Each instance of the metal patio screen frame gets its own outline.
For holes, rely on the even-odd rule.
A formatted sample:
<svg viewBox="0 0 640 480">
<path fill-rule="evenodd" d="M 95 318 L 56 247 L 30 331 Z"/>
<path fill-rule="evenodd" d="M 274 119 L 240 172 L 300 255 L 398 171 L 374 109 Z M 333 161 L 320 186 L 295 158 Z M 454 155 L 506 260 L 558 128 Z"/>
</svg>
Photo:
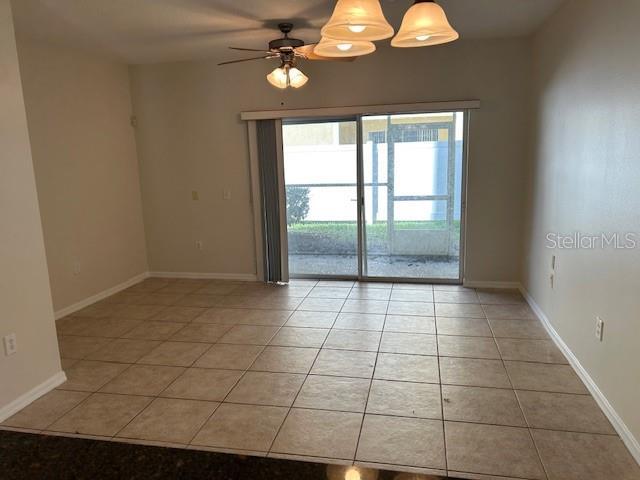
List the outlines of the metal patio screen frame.
<svg viewBox="0 0 640 480">
<path fill-rule="evenodd" d="M 476 100 L 465 101 L 363 106 L 245 112 L 241 113 L 241 119 L 247 121 L 248 128 L 251 180 L 251 201 L 254 219 L 254 225 L 257 278 L 268 280 L 269 268 L 266 262 L 267 258 L 266 251 L 269 247 L 265 241 L 265 216 L 261 183 L 260 151 L 262 143 L 259 139 L 258 121 L 272 120 L 275 128 L 273 141 L 277 147 L 278 195 L 280 237 L 278 241 L 280 253 L 279 267 L 288 281 L 288 260 L 285 187 L 284 182 L 284 160 L 282 140 L 282 124 L 284 119 L 303 123 L 307 122 L 356 121 L 357 159 L 357 239 L 358 275 L 326 275 L 298 274 L 294 278 L 312 278 L 355 279 L 376 282 L 398 281 L 416 283 L 459 284 L 463 282 L 466 256 L 466 206 L 468 159 L 471 110 L 480 108 L 480 102 Z M 460 234 L 459 279 L 427 278 L 378 277 L 365 276 L 363 270 L 366 259 L 366 241 L 364 191 L 362 117 L 373 115 L 390 115 L 412 113 L 464 112 L 461 188 L 461 219 Z"/>
</svg>

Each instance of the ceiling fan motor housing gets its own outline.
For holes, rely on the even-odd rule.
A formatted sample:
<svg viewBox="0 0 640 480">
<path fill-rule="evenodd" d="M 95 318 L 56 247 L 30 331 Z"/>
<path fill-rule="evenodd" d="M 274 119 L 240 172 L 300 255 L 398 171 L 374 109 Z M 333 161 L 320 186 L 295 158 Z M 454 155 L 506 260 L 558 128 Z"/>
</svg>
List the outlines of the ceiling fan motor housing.
<svg viewBox="0 0 640 480">
<path fill-rule="evenodd" d="M 305 42 L 299 39 L 291 38 L 288 37 L 288 33 L 293 29 L 293 24 L 289 23 L 281 23 L 277 25 L 279 29 L 284 35 L 284 37 L 279 39 L 273 40 L 269 42 L 269 50 L 279 50 L 283 49 L 287 50 L 291 50 L 298 47 L 304 46 Z"/>
</svg>

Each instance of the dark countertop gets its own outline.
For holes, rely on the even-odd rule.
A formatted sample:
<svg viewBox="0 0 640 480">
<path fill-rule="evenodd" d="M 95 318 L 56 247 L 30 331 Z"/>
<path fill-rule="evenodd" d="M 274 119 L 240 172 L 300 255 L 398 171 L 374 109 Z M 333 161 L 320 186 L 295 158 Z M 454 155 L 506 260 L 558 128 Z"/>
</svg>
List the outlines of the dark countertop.
<svg viewBox="0 0 640 480">
<path fill-rule="evenodd" d="M 284 479 L 341 480 L 357 480 L 434 480 L 443 478 L 439 477 L 366 469 L 360 475 L 346 472 L 352 467 L 330 466 L 318 463 L 246 456 L 114 442 L 7 431 L 0 431 L 0 477 L 4 480 L 27 479 L 92 479 L 187 479 L 191 480 L 206 479 L 226 480 L 237 479 L 265 480 Z"/>
</svg>

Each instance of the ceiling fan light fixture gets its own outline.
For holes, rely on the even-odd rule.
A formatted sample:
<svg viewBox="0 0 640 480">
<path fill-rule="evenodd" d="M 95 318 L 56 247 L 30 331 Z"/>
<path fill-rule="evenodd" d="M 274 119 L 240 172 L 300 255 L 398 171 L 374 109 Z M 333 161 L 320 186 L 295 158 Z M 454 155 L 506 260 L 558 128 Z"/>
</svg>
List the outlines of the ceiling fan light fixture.
<svg viewBox="0 0 640 480">
<path fill-rule="evenodd" d="M 321 36 L 346 41 L 357 40 L 372 41 L 381 40 L 393 36 L 394 30 L 384 16 L 379 0 L 338 0 L 332 15 L 327 24 L 321 29 Z"/>
<path fill-rule="evenodd" d="M 325 37 L 323 37 L 319 43 L 315 46 L 314 51 L 315 54 L 325 57 L 353 57 L 365 55 L 372 53 L 376 50 L 376 46 L 372 42 L 351 40 L 347 41 L 343 40 L 337 40 Z"/>
<path fill-rule="evenodd" d="M 400 28 L 398 32 L 391 42 L 391 45 L 395 47 L 416 47 L 436 45 L 450 42 L 459 39 L 459 34 L 450 24 L 443 9 L 433 0 L 415 0 L 415 3 L 409 8 L 405 14 Z"/>
<path fill-rule="evenodd" d="M 269 74 L 266 77 L 269 83 L 275 87 L 281 89 L 285 89 L 289 87 L 295 88 L 299 88 L 305 85 L 309 79 L 302 71 L 297 68 L 285 64 L 275 69 Z"/>
</svg>

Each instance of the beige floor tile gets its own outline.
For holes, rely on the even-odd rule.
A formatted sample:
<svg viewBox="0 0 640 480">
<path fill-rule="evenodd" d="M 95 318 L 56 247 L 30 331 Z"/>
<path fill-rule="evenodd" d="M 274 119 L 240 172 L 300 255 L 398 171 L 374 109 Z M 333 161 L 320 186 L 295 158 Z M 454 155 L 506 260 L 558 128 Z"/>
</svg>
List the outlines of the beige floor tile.
<svg viewBox="0 0 640 480">
<path fill-rule="evenodd" d="M 430 284 L 414 283 L 393 283 L 393 290 L 417 290 L 428 291 L 433 292 L 435 286 Z"/>
<path fill-rule="evenodd" d="M 113 436 L 128 423 L 152 401 L 150 397 L 118 395 L 95 393 L 50 426 L 48 430 L 63 432 L 103 436 Z"/>
<path fill-rule="evenodd" d="M 323 329 L 296 327 L 282 327 L 270 342 L 270 345 L 281 346 L 304 347 L 311 347 L 320 348 L 323 344 L 329 332 L 329 329 Z"/>
<path fill-rule="evenodd" d="M 379 314 L 344 313 L 340 313 L 337 318 L 333 327 L 335 329 L 358 330 L 382 331 L 385 321 L 385 315 Z"/>
<path fill-rule="evenodd" d="M 96 391 L 123 371 L 129 366 L 125 364 L 82 360 L 66 370 L 67 381 L 60 386 L 59 389 L 91 392 Z"/>
<path fill-rule="evenodd" d="M 454 421 L 525 427 L 527 426 L 515 394 L 513 390 L 489 388 L 442 385 L 442 391 L 444 415 L 445 420 Z"/>
<path fill-rule="evenodd" d="M 377 355 L 375 352 L 337 350 L 331 350 L 321 349 L 310 373 L 318 375 L 341 376 L 363 378 L 371 378 L 373 374 Z"/>
<path fill-rule="evenodd" d="M 288 412 L 288 408 L 282 407 L 230 404 L 224 402 L 217 410 L 193 440 L 192 444 L 249 451 L 267 452 L 273 441 Z"/>
<path fill-rule="evenodd" d="M 549 480 L 636 480 L 640 478 L 640 468 L 622 442 L 617 436 L 563 432 L 544 430 L 531 430 L 541 458 L 548 474 Z"/>
<path fill-rule="evenodd" d="M 308 295 L 309 298 L 325 298 L 342 299 L 346 299 L 349 294 L 351 290 L 350 288 L 336 287 L 331 287 L 317 286 L 312 289 Z"/>
<path fill-rule="evenodd" d="M 303 373 L 305 374 L 309 372 L 315 360 L 319 350 L 314 348 L 267 346 L 257 358 L 251 367 L 251 370 L 258 371 L 290 373 Z"/>
<path fill-rule="evenodd" d="M 467 318 L 486 318 L 482 306 L 477 304 L 467 304 L 445 303 L 435 303 L 435 313 L 436 317 L 454 317 L 458 318 L 462 317 Z"/>
<path fill-rule="evenodd" d="M 125 318 L 141 320 L 149 319 L 168 307 L 156 305 L 122 305 L 118 311 L 117 315 L 120 317 Z"/>
<path fill-rule="evenodd" d="M 171 341 L 201 342 L 210 343 L 214 343 L 219 339 L 233 327 L 228 325 L 220 325 L 200 323 L 196 324 L 191 323 L 187 325 L 172 336 Z"/>
<path fill-rule="evenodd" d="M 434 295 L 430 289 L 422 290 L 394 289 L 391 294 L 390 300 L 397 302 L 418 302 L 433 303 Z"/>
<path fill-rule="evenodd" d="M 393 353 L 413 354 L 418 355 L 437 355 L 436 336 L 434 335 L 410 333 L 384 332 L 382 338 L 380 345 L 380 352 Z"/>
<path fill-rule="evenodd" d="M 105 299 L 104 301 L 108 303 L 123 304 L 129 304 L 133 305 L 138 304 L 144 304 L 144 300 L 148 293 L 134 293 L 120 292 Z"/>
<path fill-rule="evenodd" d="M 444 303 L 467 304 L 475 304 L 480 303 L 477 295 L 475 291 L 444 291 L 438 290 L 434 292 L 434 301 L 437 303 Z"/>
<path fill-rule="evenodd" d="M 391 415 L 398 416 L 438 419 L 442 419 L 442 412 L 440 386 L 436 384 L 391 381 L 373 380 L 367 404 L 366 411 L 369 414 Z"/>
<path fill-rule="evenodd" d="M 258 405 L 283 406 L 291 406 L 301 386 L 305 379 L 305 375 L 299 374 L 260 372 L 247 372 L 238 383 L 225 400 L 232 403 L 240 403 Z"/>
<path fill-rule="evenodd" d="M 444 317 L 438 317 L 436 321 L 437 329 L 437 333 L 440 335 L 465 336 L 492 337 L 492 332 L 486 319 L 466 318 Z"/>
<path fill-rule="evenodd" d="M 518 304 L 525 303 L 524 297 L 516 290 L 497 290 L 485 289 L 476 291 L 481 303 L 486 305 L 495 304 Z"/>
<path fill-rule="evenodd" d="M 179 323 L 188 323 L 202 314 L 206 311 L 206 308 L 191 307 L 183 306 L 169 306 L 152 317 L 151 320 L 156 321 L 165 321 Z"/>
<path fill-rule="evenodd" d="M 563 393 L 575 393 L 580 394 L 587 393 L 586 388 L 579 378 L 570 366 L 566 365 L 521 362 L 513 361 L 505 361 L 506 368 L 514 388 L 520 390 L 528 390 L 545 391 Z"/>
<path fill-rule="evenodd" d="M 92 319 L 85 317 L 67 316 L 56 320 L 55 324 L 56 330 L 58 335 L 62 336 L 67 335 L 75 335 L 73 336 L 82 335 L 83 331 L 87 325 Z"/>
<path fill-rule="evenodd" d="M 483 307 L 487 318 L 494 319 L 536 319 L 535 313 L 533 311 L 527 304 L 516 304 L 514 305 L 484 305 Z"/>
<path fill-rule="evenodd" d="M 188 444 L 218 406 L 220 403 L 201 401 L 157 398 L 130 423 L 118 433 L 118 437 L 149 440 L 184 444 Z"/>
<path fill-rule="evenodd" d="M 369 379 L 358 378 L 338 377 L 312 375 L 307 378 L 294 403 L 294 407 L 329 410 L 335 410 L 353 412 L 364 412 L 370 385 Z"/>
<path fill-rule="evenodd" d="M 219 343 L 236 344 L 263 345 L 267 345 L 278 330 L 278 327 L 267 326 L 235 325 L 223 336 L 219 339 Z"/>
<path fill-rule="evenodd" d="M 355 286 L 355 282 L 350 280 L 321 280 L 317 282 L 316 286 L 325 287 L 332 287 L 351 288 Z"/>
<path fill-rule="evenodd" d="M 88 355 L 86 359 L 93 360 L 126 363 L 134 363 L 161 344 L 161 341 L 148 340 L 124 339 L 115 339 L 115 340 L 99 350 Z"/>
<path fill-rule="evenodd" d="M 442 469 L 446 468 L 442 421 L 438 420 L 415 419 L 367 414 L 364 419 L 356 459 L 360 461 L 368 461 L 396 465 L 401 465 Z"/>
<path fill-rule="evenodd" d="M 69 359 L 61 358 L 61 365 L 63 370 L 65 371 L 80 361 L 81 360 L 73 359 Z"/>
<path fill-rule="evenodd" d="M 177 305 L 190 307 L 209 308 L 214 307 L 220 304 L 225 297 L 217 295 L 203 294 L 188 294 L 178 301 Z"/>
<path fill-rule="evenodd" d="M 353 288 L 347 298 L 350 300 L 372 300 L 389 301 L 391 294 L 391 288 Z"/>
<path fill-rule="evenodd" d="M 157 346 L 147 354 L 138 360 L 138 363 L 155 365 L 178 366 L 186 367 L 190 366 L 206 351 L 210 348 L 211 344 L 201 343 L 177 342 L 166 341 Z"/>
<path fill-rule="evenodd" d="M 224 325 L 236 325 L 244 318 L 250 317 L 255 310 L 246 309 L 214 307 L 207 309 L 199 316 L 192 321 L 195 323 L 206 323 Z"/>
<path fill-rule="evenodd" d="M 99 302 L 82 309 L 74 313 L 73 312 L 73 316 L 90 318 L 104 318 L 117 315 L 127 307 L 121 305 Z"/>
<path fill-rule="evenodd" d="M 569 364 L 564 356 L 556 346 L 552 340 L 526 339 L 496 338 L 496 341 L 502 357 L 505 360 L 512 360 L 562 364 Z"/>
<path fill-rule="evenodd" d="M 83 359 L 88 355 L 104 347 L 114 340 L 108 338 L 92 337 L 68 336 L 62 336 L 58 341 L 61 357 L 69 359 Z"/>
<path fill-rule="evenodd" d="M 230 370 L 202 369 L 198 368 L 189 368 L 160 394 L 161 397 L 213 401 L 222 401 L 242 376 L 242 372 Z"/>
<path fill-rule="evenodd" d="M 172 336 L 176 332 L 185 326 L 185 323 L 159 322 L 144 321 L 136 327 L 121 336 L 125 338 L 147 340 L 166 340 Z"/>
<path fill-rule="evenodd" d="M 159 305 L 168 306 L 175 305 L 178 301 L 184 297 L 185 293 L 150 293 L 146 295 L 138 302 L 135 304 L 144 305 Z"/>
<path fill-rule="evenodd" d="M 272 447 L 272 452 L 319 457 L 351 460 L 354 458 L 363 414 L 330 411 L 299 409 L 294 408 L 289 413 Z"/>
<path fill-rule="evenodd" d="M 353 313 L 386 314 L 388 302 L 380 300 L 359 300 L 350 299 L 352 300 L 347 300 L 342 308 L 342 312 L 349 313 Z"/>
<path fill-rule="evenodd" d="M 94 337 L 102 337 L 115 338 L 120 337 L 137 326 L 144 322 L 140 320 L 136 320 L 117 318 L 102 318 L 98 319 L 87 319 L 79 335 Z"/>
<path fill-rule="evenodd" d="M 414 333 L 435 334 L 436 330 L 435 317 L 429 317 L 409 315 L 390 315 L 386 315 L 386 319 L 384 325 L 384 332 Z"/>
<path fill-rule="evenodd" d="M 340 299 L 314 298 L 307 298 L 303 301 L 302 301 L 298 307 L 299 310 L 314 311 L 339 312 L 346 300 Z"/>
<path fill-rule="evenodd" d="M 203 287 L 201 283 L 191 283 L 189 284 L 173 282 L 173 283 L 163 287 L 156 291 L 157 293 L 162 294 L 185 294 L 192 293 Z"/>
<path fill-rule="evenodd" d="M 528 429 L 524 428 L 466 423 L 452 422 L 445 421 L 445 427 L 448 467 L 451 470 L 491 475 L 510 476 L 531 479 L 545 479 L 545 474 L 539 459 Z"/>
<path fill-rule="evenodd" d="M 535 428 L 590 433 L 612 434 L 616 433 L 612 426 L 593 398 L 589 395 L 562 394 L 556 393 L 525 391 L 518 391 L 517 394 L 529 426 Z"/>
<path fill-rule="evenodd" d="M 384 353 L 379 353 L 377 363 L 374 375 L 374 379 L 405 381 L 427 383 L 439 383 L 439 378 L 438 361 L 437 357 L 429 356 L 411 355 Z"/>
<path fill-rule="evenodd" d="M 440 357 L 440 367 L 442 383 L 447 384 L 466 386 L 492 387 L 499 388 L 512 388 L 507 373 L 501 360 L 490 360 L 458 358 Z"/>
<path fill-rule="evenodd" d="M 3 422 L 1 425 L 15 427 L 41 430 L 46 428 L 77 405 L 88 397 L 89 393 L 84 392 L 57 390 L 53 390 L 39 398 Z"/>
<path fill-rule="evenodd" d="M 473 358 L 486 359 L 500 359 L 500 355 L 493 338 L 438 335 L 438 351 L 440 356 Z"/>
<path fill-rule="evenodd" d="M 226 295 L 230 293 L 239 287 L 235 284 L 208 284 L 199 288 L 193 293 L 200 294 L 222 295 Z"/>
<path fill-rule="evenodd" d="M 542 324 L 537 320 L 490 319 L 489 321 L 493 334 L 497 338 L 512 338 L 535 339 L 550 339 Z"/>
<path fill-rule="evenodd" d="M 195 362 L 195 366 L 205 368 L 231 369 L 236 370 L 247 370 L 263 349 L 264 347 L 260 346 L 250 345 L 215 344 Z"/>
<path fill-rule="evenodd" d="M 434 316 L 434 303 L 416 302 L 410 302 L 390 301 L 387 313 L 393 315 L 406 315 L 429 316 Z"/>
<path fill-rule="evenodd" d="M 338 313 L 334 312 L 297 311 L 291 315 L 291 316 L 286 323 L 285 326 L 290 327 L 303 327 L 326 328 L 331 328 L 336 320 Z"/>
<path fill-rule="evenodd" d="M 248 325 L 269 326 L 280 326 L 284 325 L 293 312 L 292 310 L 274 310 L 244 309 L 242 315 L 238 315 L 238 324 Z"/>
<path fill-rule="evenodd" d="M 322 348 L 331 349 L 351 350 L 364 351 L 378 351 L 381 336 L 381 332 L 371 331 L 343 330 L 331 330 Z"/>
<path fill-rule="evenodd" d="M 157 396 L 184 371 L 184 368 L 178 367 L 155 366 L 149 365 L 131 365 L 131 366 L 101 388 L 100 391 L 104 393 L 114 393 L 136 395 L 140 395 Z"/>
</svg>

